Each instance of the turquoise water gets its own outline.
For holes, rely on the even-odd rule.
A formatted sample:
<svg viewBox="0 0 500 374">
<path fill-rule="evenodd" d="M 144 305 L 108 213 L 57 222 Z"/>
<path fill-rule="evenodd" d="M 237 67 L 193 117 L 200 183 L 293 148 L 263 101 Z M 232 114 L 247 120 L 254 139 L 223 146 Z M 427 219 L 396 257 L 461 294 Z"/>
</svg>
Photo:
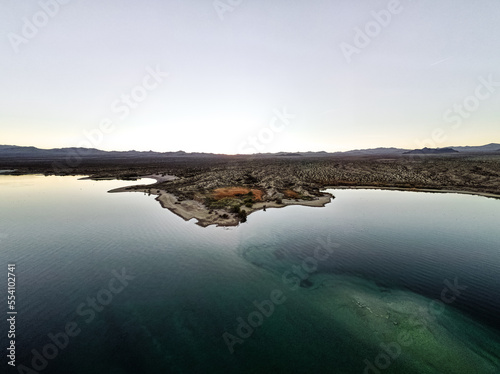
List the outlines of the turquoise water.
<svg viewBox="0 0 500 374">
<path fill-rule="evenodd" d="M 296 206 L 257 212 L 249 216 L 248 222 L 236 228 L 199 227 L 161 208 L 153 198 L 139 193 L 107 194 L 110 189 L 130 184 L 124 181 L 87 181 L 72 177 L 0 176 L 0 260 L 6 276 L 6 263 L 16 263 L 17 285 L 16 363 L 46 373 L 418 373 L 498 373 L 500 364 L 500 323 L 497 312 L 500 307 L 500 235 L 498 231 L 500 200 L 465 195 L 363 190 L 331 190 L 337 198 L 323 209 Z M 1 305 L 6 305 L 6 292 L 2 292 Z M 2 277 L 1 289 L 6 290 L 6 277 Z M 8 345 L 2 332 L 2 349 Z"/>
</svg>

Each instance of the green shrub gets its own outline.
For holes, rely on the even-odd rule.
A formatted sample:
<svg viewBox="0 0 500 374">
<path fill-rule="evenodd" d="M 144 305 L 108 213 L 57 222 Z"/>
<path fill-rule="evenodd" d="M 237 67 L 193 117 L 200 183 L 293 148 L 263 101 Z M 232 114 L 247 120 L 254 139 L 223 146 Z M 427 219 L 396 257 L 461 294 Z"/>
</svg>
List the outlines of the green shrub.
<svg viewBox="0 0 500 374">
<path fill-rule="evenodd" d="M 244 210 L 240 210 L 240 212 L 238 214 L 239 217 L 241 222 L 243 223 L 247 221 L 247 212 Z"/>
<path fill-rule="evenodd" d="M 255 202 L 256 201 L 252 198 L 247 198 L 243 200 L 244 205 L 247 207 L 251 208 Z"/>
</svg>

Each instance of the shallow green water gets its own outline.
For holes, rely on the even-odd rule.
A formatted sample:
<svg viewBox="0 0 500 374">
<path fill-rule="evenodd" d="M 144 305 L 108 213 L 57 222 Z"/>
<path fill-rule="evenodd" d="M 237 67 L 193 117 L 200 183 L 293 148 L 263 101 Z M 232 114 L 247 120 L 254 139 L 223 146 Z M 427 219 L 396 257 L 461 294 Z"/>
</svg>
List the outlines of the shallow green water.
<svg viewBox="0 0 500 374">
<path fill-rule="evenodd" d="M 337 198 L 325 208 L 290 207 L 253 213 L 246 223 L 237 228 L 201 228 L 161 208 L 153 198 L 138 193 L 106 194 L 107 190 L 130 183 L 121 181 L 78 181 L 75 177 L 0 176 L 0 239 L 2 264 L 16 262 L 18 307 L 17 363 L 32 368 L 33 351 L 42 352 L 51 341 L 49 335 L 64 332 L 67 322 L 74 322 L 81 331 L 50 359 L 41 373 L 234 373 L 498 373 L 500 362 L 499 304 L 500 236 L 498 229 L 500 201 L 473 196 L 363 190 L 333 191 Z M 115 271 L 133 276 L 119 293 L 110 292 L 110 280 L 117 277 Z M 107 302 L 98 305 L 93 318 L 88 297 Z"/>
</svg>

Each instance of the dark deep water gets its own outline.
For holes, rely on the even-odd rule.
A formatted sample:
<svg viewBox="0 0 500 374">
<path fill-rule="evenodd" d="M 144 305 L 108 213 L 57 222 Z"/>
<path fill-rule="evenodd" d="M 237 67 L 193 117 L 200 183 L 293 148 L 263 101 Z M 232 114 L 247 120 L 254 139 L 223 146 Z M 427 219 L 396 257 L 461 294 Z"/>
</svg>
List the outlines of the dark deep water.
<svg viewBox="0 0 500 374">
<path fill-rule="evenodd" d="M 107 190 L 135 182 L 113 181 L 79 181 L 76 177 L 0 176 L 0 228 L 1 300 L 4 317 L 7 310 L 7 263 L 16 263 L 16 364 L 45 373 L 375 373 L 500 373 L 500 367 L 500 200 L 464 195 L 368 190 L 334 190 L 335 199 L 323 209 L 294 206 L 252 214 L 246 223 L 237 228 L 198 227 L 161 208 L 153 198 L 138 193 L 106 194 Z M 0 342 L 5 353 L 8 321 L 2 322 Z M 8 365 L 4 353 L 1 363 L 3 372 L 19 372 Z M 65 338 L 68 325 L 75 336 Z M 37 353 L 54 358 L 42 359 Z M 61 346 L 57 349 L 51 337 Z"/>
</svg>

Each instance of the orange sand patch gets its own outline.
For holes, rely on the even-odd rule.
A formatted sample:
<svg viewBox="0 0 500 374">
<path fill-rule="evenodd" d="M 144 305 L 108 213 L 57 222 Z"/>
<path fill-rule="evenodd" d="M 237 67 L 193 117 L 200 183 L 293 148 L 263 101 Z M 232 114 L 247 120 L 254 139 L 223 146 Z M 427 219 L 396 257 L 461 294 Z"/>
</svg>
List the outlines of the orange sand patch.
<svg viewBox="0 0 500 374">
<path fill-rule="evenodd" d="M 290 198 L 295 198 L 293 199 L 299 198 L 299 194 L 296 192 L 292 190 L 288 189 L 283 192 L 285 196 L 285 197 Z"/>
<path fill-rule="evenodd" d="M 243 195 L 247 194 L 251 191 L 253 193 L 255 200 L 260 201 L 262 200 L 263 191 L 256 189 L 252 189 L 241 187 L 229 187 L 227 188 L 218 188 L 213 191 L 213 197 L 218 200 L 228 197 L 236 197 L 236 195 Z"/>
</svg>

